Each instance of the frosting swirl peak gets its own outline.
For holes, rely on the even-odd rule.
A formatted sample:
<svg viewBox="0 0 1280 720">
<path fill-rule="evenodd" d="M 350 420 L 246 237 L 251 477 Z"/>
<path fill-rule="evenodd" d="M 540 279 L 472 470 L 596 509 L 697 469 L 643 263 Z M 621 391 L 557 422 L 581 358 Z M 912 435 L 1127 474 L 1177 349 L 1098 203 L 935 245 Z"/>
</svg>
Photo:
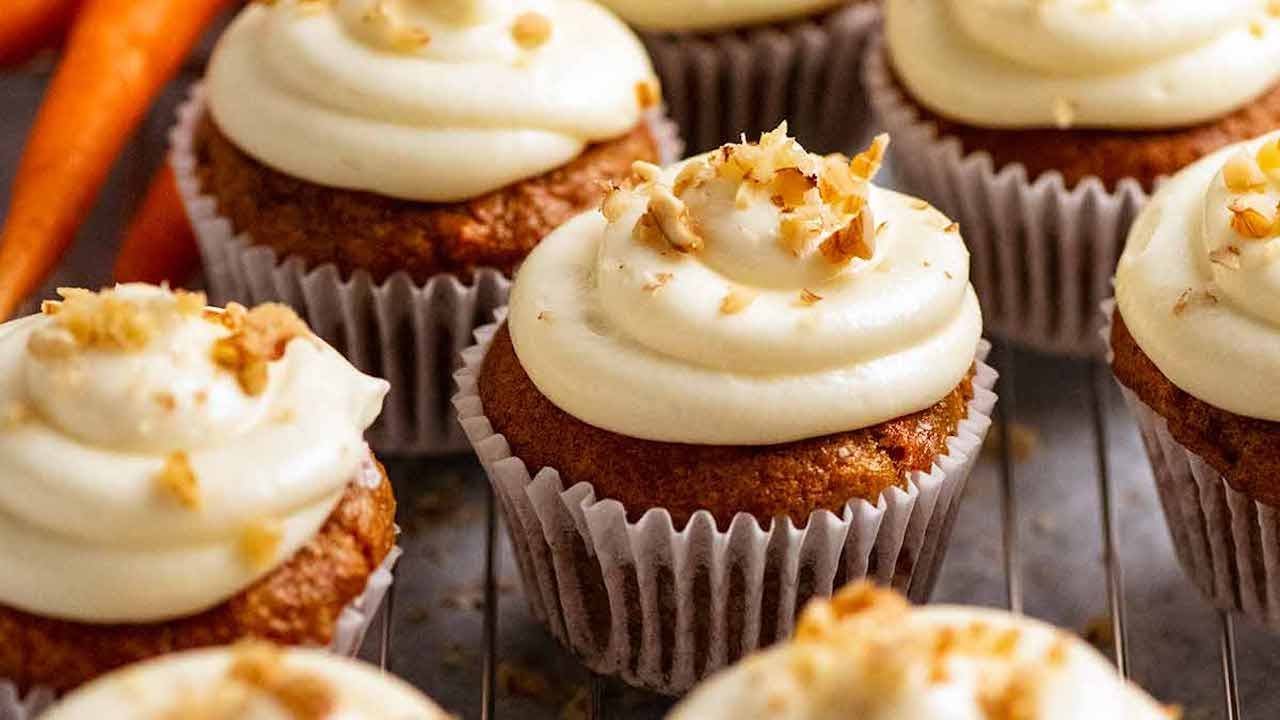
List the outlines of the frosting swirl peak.
<svg viewBox="0 0 1280 720">
<path fill-rule="evenodd" d="M 375 419 L 388 385 L 363 375 L 312 334 L 293 312 L 281 306 L 205 308 L 203 295 L 126 284 L 100 293 L 67 289 L 62 303 L 46 303 L 44 313 L 0 326 L 0 578 L 0 603 L 46 616 L 93 622 L 144 622 L 191 614 L 222 602 L 283 562 L 320 528 L 350 482 L 371 470 L 362 431 Z"/>
<path fill-rule="evenodd" d="M 472 198 L 559 167 L 580 154 L 588 144 L 623 135 L 640 122 L 642 111 L 657 99 L 656 80 L 642 45 L 618 19 L 588 0 L 281 0 L 271 4 L 253 3 L 238 16 L 220 40 L 211 61 L 207 81 L 210 110 L 219 128 L 241 149 L 267 165 L 317 184 L 427 202 L 450 202 Z"/>
<path fill-rule="evenodd" d="M 590 424 L 636 438 L 705 444 L 771 444 L 861 428 L 928 407 L 956 387 L 972 364 L 982 325 L 975 297 L 967 282 L 968 256 L 953 223 L 926 204 L 870 185 L 888 141 L 884 136 L 854 159 L 810 155 L 785 134 L 785 125 L 754 144 L 729 145 L 666 170 L 639 163 L 634 181 L 609 193 L 600 210 L 572 220 L 535 250 L 516 278 L 509 319 L 512 339 L 522 364 L 541 392 L 567 412 Z"/>
</svg>

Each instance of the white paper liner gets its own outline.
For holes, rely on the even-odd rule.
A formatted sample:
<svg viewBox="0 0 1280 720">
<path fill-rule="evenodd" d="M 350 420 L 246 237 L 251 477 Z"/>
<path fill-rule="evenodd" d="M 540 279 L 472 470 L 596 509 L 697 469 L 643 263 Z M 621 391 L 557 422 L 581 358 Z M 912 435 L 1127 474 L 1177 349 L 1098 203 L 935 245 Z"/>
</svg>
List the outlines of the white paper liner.
<svg viewBox="0 0 1280 720">
<path fill-rule="evenodd" d="M 253 304 L 271 301 L 292 305 L 320 337 L 331 344 L 363 372 L 387 379 L 392 385 L 382 413 L 367 435 L 373 447 L 383 454 L 439 455 L 464 451 L 469 447 L 449 401 L 453 387 L 451 378 L 459 352 L 470 344 L 474 329 L 491 317 L 492 310 L 506 302 L 511 281 L 495 269 L 478 269 L 469 285 L 453 274 L 440 274 L 422 285 L 401 271 L 376 284 L 368 273 L 358 271 L 345 280 L 333 263 L 311 268 L 299 257 L 280 258 L 272 248 L 255 244 L 246 233 L 236 234 L 230 220 L 219 214 L 216 199 L 204 193 L 195 171 L 194 136 L 205 109 L 203 88 L 195 85 L 187 102 L 179 109 L 177 122 L 170 134 L 170 159 L 183 203 L 200 247 L 210 300 L 218 305 L 231 301 Z M 683 148 L 674 125 L 656 111 L 646 118 L 667 163 L 676 160 Z"/>
<path fill-rule="evenodd" d="M 906 490 L 890 489 L 876 505 L 860 500 L 847 504 L 839 515 L 825 510 L 813 513 L 801 529 L 788 518 L 765 530 L 749 513 L 736 515 L 727 531 L 719 531 L 710 512 L 700 511 L 678 532 L 666 510 L 651 509 L 637 522 L 629 522 L 621 502 L 596 499 L 593 487 L 584 481 L 565 489 L 556 469 L 542 468 L 534 477 L 486 418 L 476 385 L 482 361 L 498 325 L 493 323 L 476 331 L 478 344 L 463 352 L 463 367 L 456 375 L 460 389 L 454 400 L 462 424 L 493 485 L 515 549 L 523 584 L 534 615 L 590 669 L 661 693 L 676 694 L 689 690 L 701 677 L 791 633 L 795 615 L 811 595 L 827 595 L 846 582 L 867 576 L 898 589 L 919 603 L 930 596 L 964 487 L 991 422 L 996 372 L 983 362 L 990 346 L 982 342 L 967 415 L 930 472 L 914 472 Z"/>
<path fill-rule="evenodd" d="M 1177 441 L 1170 432 L 1167 421 L 1124 384 L 1118 383 L 1126 402 L 1139 427 L 1151 463 L 1156 486 L 1178 560 L 1191 581 L 1214 606 L 1226 610 L 1240 611 L 1273 629 L 1280 630 L 1280 509 L 1254 500 L 1231 487 L 1224 477 L 1206 460 Z M 1109 341 L 1115 301 L 1102 302 L 1104 340 Z M 1108 344 L 1107 361 L 1112 360 Z"/>
<path fill-rule="evenodd" d="M 921 120 L 918 107 L 901 91 L 888 65 L 880 33 L 868 43 L 865 65 L 867 91 L 879 122 L 892 137 L 890 148 L 896 176 L 907 190 L 926 199 L 958 223 L 971 255 L 971 278 L 982 305 L 985 329 L 990 333 L 1043 352 L 1080 357 L 1100 357 L 1105 346 L 1097 341 L 1099 303 L 1111 296 L 1111 280 L 1130 226 L 1150 196 L 1136 180 L 1124 179 L 1110 192 L 1098 178 L 1090 177 L 1067 189 L 1062 174 L 1050 171 L 1031 180 L 1024 165 L 1016 163 L 996 169 L 988 152 L 964 154 L 958 138 L 938 136 L 936 124 Z"/>
<path fill-rule="evenodd" d="M 810 152 L 849 152 L 869 138 L 872 120 L 861 81 L 860 65 L 866 40 L 879 20 L 879 2 L 858 2 L 820 17 L 787 24 L 709 34 L 640 32 L 663 86 L 663 95 L 692 153 L 705 151 L 738 139 L 742 132 L 752 139 L 787 119 L 791 132 Z"/>
<path fill-rule="evenodd" d="M 399 546 L 393 546 L 380 565 L 369 577 L 363 592 L 343 609 L 336 621 L 333 638 L 328 647 L 332 652 L 353 658 L 357 654 L 394 578 L 393 572 L 395 564 L 404 552 Z M 19 695 L 16 684 L 0 678 L 0 720 L 33 720 L 56 700 L 56 694 L 48 688 L 38 687 L 32 689 L 24 696 Z"/>
</svg>

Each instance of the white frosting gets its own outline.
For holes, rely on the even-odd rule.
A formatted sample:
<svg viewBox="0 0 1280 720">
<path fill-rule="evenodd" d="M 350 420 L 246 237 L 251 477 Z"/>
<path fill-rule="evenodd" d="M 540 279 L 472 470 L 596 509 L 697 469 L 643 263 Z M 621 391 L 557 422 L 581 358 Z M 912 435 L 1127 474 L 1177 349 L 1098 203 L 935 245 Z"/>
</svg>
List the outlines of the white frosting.
<svg viewBox="0 0 1280 720">
<path fill-rule="evenodd" d="M 895 72 L 917 101 L 943 116 L 975 126 L 1004 128 L 1065 127 L 1140 129 L 1184 126 L 1219 118 L 1245 105 L 1280 81 L 1280 19 L 1268 13 L 1264 0 L 897 0 L 885 0 L 887 45 Z"/>
<path fill-rule="evenodd" d="M 28 350 L 33 336 L 55 324 L 56 318 L 41 314 L 0 326 L 0 579 L 0 603 L 44 616 L 91 622 L 146 622 L 193 614 L 223 602 L 280 564 L 315 534 L 369 457 L 361 435 L 379 411 L 388 383 L 359 373 L 335 351 L 311 336 L 292 339 L 282 358 L 269 364 L 266 391 L 247 396 L 231 372 L 213 367 L 212 342 L 231 333 L 222 324 L 194 315 L 168 314 L 144 349 L 124 352 L 85 347 L 66 357 L 46 357 Z M 187 507 L 158 487 L 157 477 L 176 451 L 185 452 L 198 483 L 199 507 Z M 247 563 L 240 544 L 247 526 L 278 521 L 282 540 L 265 564 Z M 116 297 L 142 305 L 172 303 L 172 297 L 150 286 L 120 286 Z"/>
<path fill-rule="evenodd" d="M 1273 133 L 1260 140 L 1229 147 L 1195 163 L 1166 182 L 1134 224 L 1118 269 L 1115 288 L 1119 311 L 1136 342 L 1170 381 L 1199 400 L 1239 415 L 1280 422 L 1280 416 L 1280 332 L 1280 240 L 1273 228 L 1265 228 L 1264 237 L 1256 238 L 1241 233 L 1233 224 L 1233 205 L 1238 209 L 1258 207 L 1260 219 L 1274 218 L 1280 197 L 1280 174 L 1263 172 L 1252 160 L 1265 145 L 1274 148 L 1279 135 Z M 1252 188 L 1229 188 L 1223 169 L 1232 165 L 1249 170 L 1259 182 Z"/>
<path fill-rule="evenodd" d="M 849 0 L 687 0 L 683 2 L 672 2 L 668 0 L 601 0 L 604 4 L 633 26 L 646 30 L 661 31 L 699 31 L 732 28 L 762 23 L 781 21 L 818 14 L 836 6 L 849 2 Z"/>
<path fill-rule="evenodd" d="M 1041 622 L 993 610 L 954 606 L 931 606 L 897 612 L 874 610 L 839 622 L 831 630 L 808 637 L 803 624 L 795 641 L 750 657 L 697 687 L 671 714 L 668 720 L 844 720 L 982 720 L 995 717 L 1015 717 L 1026 720 L 1170 720 L 1173 716 L 1136 688 L 1125 683 L 1101 654 L 1075 637 Z"/>
<path fill-rule="evenodd" d="M 640 123 L 642 108 L 636 84 L 657 82 L 641 44 L 620 21 L 594 3 L 583 0 L 281 0 L 273 4 L 253 3 L 243 10 L 217 44 L 207 78 L 210 108 L 219 128 L 244 151 L 278 170 L 318 184 L 414 200 L 439 202 L 469 199 L 559 167 L 579 155 L 587 144 L 623 135 Z M 550 36 L 538 46 L 518 43 L 512 30 L 528 12 L 549 23 Z"/>
<path fill-rule="evenodd" d="M 198 717 L 213 720 L 294 720 L 299 716 L 262 689 L 228 679 L 240 649 L 233 647 L 185 652 L 134 665 L 100 678 L 71 694 L 41 717 L 51 720 L 165 720 L 178 717 Z M 444 720 L 451 717 L 405 681 L 371 666 L 319 650 L 283 649 L 278 670 L 324 686 L 334 702 L 328 715 L 335 720 Z"/>
<path fill-rule="evenodd" d="M 783 247 L 779 232 L 780 209 L 765 194 L 740 207 L 735 202 L 739 182 L 717 177 L 681 193 L 691 223 L 703 237 L 703 248 L 686 254 L 637 239 L 634 233 L 650 199 L 645 188 L 618 191 L 606 203 L 618 217 L 610 224 L 601 212 L 584 213 L 547 237 L 518 273 L 510 302 L 509 327 L 520 362 L 540 391 L 561 409 L 592 425 L 635 438 L 702 444 L 757 445 L 779 443 L 866 427 L 929 407 L 957 386 L 971 367 L 981 331 L 980 311 L 968 278 L 969 255 L 958 233 L 946 231 L 951 222 L 921 201 L 872 186 L 868 212 L 858 218 L 875 238 L 874 256 L 841 264 L 829 262 L 818 249 L 831 233 L 825 231 L 794 252 Z M 722 306 L 732 296 L 755 299 L 738 312 L 726 313 Z M 664 187 L 680 174 L 683 164 L 664 171 L 659 185 Z M 807 304 L 800 296 L 807 290 L 822 299 Z"/>
</svg>

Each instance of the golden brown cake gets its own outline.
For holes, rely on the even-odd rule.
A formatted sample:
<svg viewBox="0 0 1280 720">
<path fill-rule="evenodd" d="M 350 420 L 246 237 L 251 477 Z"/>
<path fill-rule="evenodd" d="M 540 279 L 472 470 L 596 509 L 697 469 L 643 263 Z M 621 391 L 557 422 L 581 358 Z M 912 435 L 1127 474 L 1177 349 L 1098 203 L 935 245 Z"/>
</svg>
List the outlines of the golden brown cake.
<svg viewBox="0 0 1280 720">
<path fill-rule="evenodd" d="M 357 601 L 386 590 L 385 564 L 393 558 L 395 503 L 390 482 L 362 439 L 388 391 L 385 381 L 363 375 L 314 335 L 293 311 L 280 305 L 205 307 L 204 295 L 144 285 L 124 285 L 98 293 L 66 288 L 37 315 L 0 325 L 0 575 L 0 683 L 64 691 L 123 664 L 177 650 L 257 637 L 288 644 L 351 644 L 372 612 L 354 613 L 339 636 L 337 618 Z"/>
</svg>

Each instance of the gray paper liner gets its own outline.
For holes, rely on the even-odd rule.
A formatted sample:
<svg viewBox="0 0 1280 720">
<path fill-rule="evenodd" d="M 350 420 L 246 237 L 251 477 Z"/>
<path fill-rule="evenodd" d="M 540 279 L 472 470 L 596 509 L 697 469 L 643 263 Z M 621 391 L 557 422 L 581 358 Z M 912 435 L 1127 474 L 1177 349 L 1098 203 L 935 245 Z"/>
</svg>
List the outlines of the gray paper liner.
<svg viewBox="0 0 1280 720">
<path fill-rule="evenodd" d="M 726 532 L 718 530 L 710 512 L 697 512 L 684 529 L 676 530 L 668 512 L 656 508 L 630 523 L 620 502 L 596 499 L 593 487 L 584 481 L 565 489 L 556 470 L 544 467 L 533 476 L 486 418 L 475 382 L 497 324 L 476 330 L 478 344 L 464 352 L 455 402 L 460 419 L 492 483 L 512 541 L 526 595 L 535 616 L 590 669 L 665 694 L 680 694 L 711 672 L 790 634 L 796 614 L 811 595 L 828 595 L 843 583 L 866 576 L 898 589 L 919 603 L 930 596 L 962 493 L 990 424 L 996 372 L 983 362 L 990 345 L 982 342 L 968 414 L 931 471 L 913 473 L 906 490 L 890 489 L 875 506 L 860 500 L 847 504 L 839 514 L 818 510 L 799 529 L 788 517 L 765 530 L 750 514 L 736 515 Z"/>
<path fill-rule="evenodd" d="M 1179 563 L 1191 581 L 1212 604 L 1222 610 L 1240 611 L 1273 629 L 1280 630 L 1280 509 L 1254 500 L 1232 488 L 1215 467 L 1173 438 L 1166 420 L 1123 384 L 1118 383 L 1126 402 L 1139 427 L 1150 460 L 1159 497 Z M 1109 340 L 1115 301 L 1102 302 L 1104 340 Z"/>
<path fill-rule="evenodd" d="M 702 152 L 738 139 L 742 132 L 753 138 L 787 119 L 791 135 L 813 152 L 851 152 L 870 136 L 871 117 L 859 72 L 866 40 L 880 19 L 877 2 L 858 2 L 811 20 L 710 34 L 657 32 L 639 32 L 661 81 L 671 117 L 677 122 L 691 153 Z"/>
<path fill-rule="evenodd" d="M 1108 191 L 1099 178 L 1090 177 L 1068 189 L 1060 172 L 1050 172 L 1031 179 L 1023 165 L 1015 163 L 996 169 L 988 152 L 965 153 L 956 137 L 939 137 L 936 124 L 921 120 L 919 108 L 901 90 L 890 69 L 880 33 L 869 42 L 864 67 L 869 98 L 880 125 L 893 136 L 890 147 L 895 175 L 908 191 L 927 200 L 958 222 L 971 255 L 971 278 L 982 305 L 985 329 L 990 333 L 1042 352 L 1081 357 L 1100 357 L 1105 346 L 1097 341 L 1099 303 L 1111 296 L 1111 280 L 1130 227 L 1149 195 L 1135 179 L 1122 180 L 1114 191 Z"/>
<path fill-rule="evenodd" d="M 197 163 L 193 150 L 194 133 L 205 109 L 202 87 L 193 86 L 190 99 L 179 110 L 177 123 L 170 135 L 170 159 L 183 202 L 200 246 L 210 300 L 218 305 L 233 301 L 250 304 L 272 301 L 292 305 L 319 336 L 331 344 L 363 372 L 387 379 L 392 385 L 381 415 L 366 435 L 375 449 L 384 454 L 440 455 L 464 451 L 469 447 L 449 401 L 457 355 L 470 344 L 474 329 L 488 319 L 494 309 L 506 302 L 511 280 L 495 269 L 478 269 L 470 285 L 451 274 L 441 274 L 420 285 L 403 271 L 375 284 L 368 273 L 358 271 L 345 280 L 333 263 L 311 268 L 299 257 L 280 258 L 272 248 L 254 244 L 246 233 L 236 234 L 230 220 L 219 214 L 216 200 L 203 192 L 196 171 Z M 664 163 L 675 160 L 683 148 L 673 125 L 656 113 L 647 118 L 662 150 Z"/>
<path fill-rule="evenodd" d="M 329 648 L 333 652 L 352 657 L 358 652 L 392 582 L 394 565 L 403 553 L 401 547 L 393 546 L 380 566 L 370 575 L 363 593 L 344 608 L 336 622 L 334 636 Z M 32 720 L 54 703 L 57 695 L 48 688 L 34 688 L 24 696 L 19 695 L 16 685 L 9 681 L 0 679 L 0 720 Z"/>
</svg>

